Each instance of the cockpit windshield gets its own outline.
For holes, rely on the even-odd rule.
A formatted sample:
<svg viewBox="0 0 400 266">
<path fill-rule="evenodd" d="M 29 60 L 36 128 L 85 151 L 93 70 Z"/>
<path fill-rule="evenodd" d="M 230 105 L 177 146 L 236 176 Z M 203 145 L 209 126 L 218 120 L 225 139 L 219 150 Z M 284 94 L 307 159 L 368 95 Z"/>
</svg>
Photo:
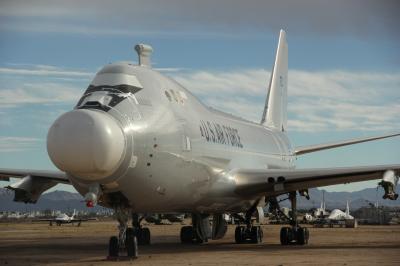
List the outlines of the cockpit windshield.
<svg viewBox="0 0 400 266">
<path fill-rule="evenodd" d="M 142 88 L 130 85 L 122 84 L 118 85 L 96 85 L 98 86 L 91 85 L 89 86 L 82 97 L 79 101 L 76 107 L 81 109 L 82 108 L 94 108 L 103 110 L 108 111 L 117 105 L 125 99 L 141 90 Z"/>
</svg>

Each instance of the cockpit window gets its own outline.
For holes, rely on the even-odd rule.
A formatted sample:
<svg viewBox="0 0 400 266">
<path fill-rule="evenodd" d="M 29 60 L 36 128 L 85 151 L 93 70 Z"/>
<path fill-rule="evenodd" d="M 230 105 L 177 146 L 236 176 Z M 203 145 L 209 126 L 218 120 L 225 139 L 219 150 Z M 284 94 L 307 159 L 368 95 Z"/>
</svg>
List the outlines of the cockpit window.
<svg viewBox="0 0 400 266">
<path fill-rule="evenodd" d="M 107 112 L 112 108 L 117 105 L 129 96 L 134 94 L 143 89 L 138 87 L 122 84 L 120 85 L 100 85 L 98 86 L 90 85 L 85 92 L 84 96 L 80 99 L 77 105 L 77 108 L 94 108 L 103 110 Z"/>
<path fill-rule="evenodd" d="M 112 85 L 114 86 L 108 85 L 102 85 L 98 86 L 90 85 L 85 92 L 85 94 L 86 94 L 97 91 L 108 91 L 118 93 L 130 93 L 134 94 L 141 90 L 142 88 L 134 86 L 122 84 L 120 85 Z"/>
</svg>

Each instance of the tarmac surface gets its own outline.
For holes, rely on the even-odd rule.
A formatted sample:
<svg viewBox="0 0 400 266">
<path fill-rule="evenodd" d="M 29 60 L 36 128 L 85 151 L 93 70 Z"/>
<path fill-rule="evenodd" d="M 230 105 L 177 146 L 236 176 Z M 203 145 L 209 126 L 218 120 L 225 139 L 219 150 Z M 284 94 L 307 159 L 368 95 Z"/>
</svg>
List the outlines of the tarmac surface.
<svg viewBox="0 0 400 266">
<path fill-rule="evenodd" d="M 118 261 L 106 261 L 109 236 L 116 234 L 116 222 L 106 221 L 85 222 L 79 227 L 68 225 L 64 225 L 60 227 L 41 223 L 0 223 L 0 265 L 151 265 L 277 265 L 400 265 L 400 226 L 360 226 L 354 229 L 346 228 L 310 228 L 310 243 L 306 246 L 280 246 L 279 241 L 279 235 L 280 225 L 264 225 L 264 242 L 260 244 L 234 244 L 234 225 L 230 226 L 225 238 L 200 245 L 183 245 L 179 241 L 180 224 L 166 225 L 148 225 L 152 234 L 150 246 L 140 246 L 138 259 L 132 261 L 122 258 Z"/>
</svg>

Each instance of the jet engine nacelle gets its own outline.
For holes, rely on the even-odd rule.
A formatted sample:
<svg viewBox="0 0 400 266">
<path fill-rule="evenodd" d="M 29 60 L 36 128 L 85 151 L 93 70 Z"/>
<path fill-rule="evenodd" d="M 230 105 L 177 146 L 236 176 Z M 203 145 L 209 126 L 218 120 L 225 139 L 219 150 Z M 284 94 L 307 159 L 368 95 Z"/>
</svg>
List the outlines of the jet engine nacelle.
<svg viewBox="0 0 400 266">
<path fill-rule="evenodd" d="M 52 187 L 58 184 L 57 182 L 41 178 L 36 178 L 33 176 L 28 175 L 16 182 L 6 187 L 6 188 L 14 191 L 15 193 L 14 197 L 14 201 L 18 202 L 31 203 L 36 203 L 39 198 L 43 192 Z"/>
<path fill-rule="evenodd" d="M 383 199 L 386 199 L 395 200 L 398 198 L 398 194 L 396 192 L 396 188 L 399 178 L 393 170 L 387 170 L 383 175 L 382 181 L 378 184 L 380 185 L 384 188 L 385 192 Z"/>
</svg>

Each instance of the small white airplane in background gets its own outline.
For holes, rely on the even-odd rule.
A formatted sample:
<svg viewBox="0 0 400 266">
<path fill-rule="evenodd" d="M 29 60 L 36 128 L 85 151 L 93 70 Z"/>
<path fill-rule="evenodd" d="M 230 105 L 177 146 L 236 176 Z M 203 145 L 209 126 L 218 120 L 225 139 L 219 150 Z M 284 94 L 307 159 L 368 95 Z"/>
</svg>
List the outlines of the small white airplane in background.
<svg viewBox="0 0 400 266">
<path fill-rule="evenodd" d="M 182 243 L 202 243 L 224 237 L 228 226 L 223 214 L 229 213 L 242 224 L 235 228 L 235 243 L 261 243 L 264 234 L 260 226 L 252 223 L 252 216 L 264 217 L 263 208 L 268 203 L 271 209 L 281 210 L 277 200 L 278 195 L 288 195 L 291 205 L 290 226 L 281 228 L 280 241 L 282 245 L 294 244 L 303 245 L 308 243 L 309 230 L 300 226 L 297 220 L 297 195 L 309 198 L 308 188 L 378 179 L 382 179 L 381 185 L 385 190 L 385 197 L 394 200 L 398 197 L 395 190 L 400 172 L 400 165 L 379 165 L 336 168 L 320 168 L 296 169 L 296 157 L 305 154 L 338 147 L 400 135 L 394 134 L 293 148 L 287 134 L 288 50 L 285 31 L 281 31 L 264 110 L 259 124 L 205 106 L 188 90 L 176 82 L 151 68 L 151 47 L 143 44 L 135 46 L 139 56 L 139 65 L 127 63 L 115 63 L 104 66 L 96 75 L 73 110 L 61 115 L 48 130 L 47 149 L 52 162 L 62 171 L 47 171 L 12 169 L 0 169 L 0 178 L 18 177 L 23 179 L 7 187 L 15 191 L 15 200 L 34 203 L 44 191 L 60 183 L 71 184 L 84 198 L 88 207 L 98 204 L 114 209 L 119 225 L 119 236 L 111 236 L 109 243 L 109 257 L 117 257 L 121 249 L 125 249 L 130 257 L 137 257 L 137 244 L 150 244 L 150 230 L 141 226 L 141 215 L 148 213 L 191 213 L 192 225 L 181 227 L 180 239 Z M 132 218 L 132 228 L 127 227 L 130 214 Z"/>
<path fill-rule="evenodd" d="M 61 226 L 63 224 L 73 224 L 77 223 L 77 227 L 81 225 L 81 222 L 92 220 L 97 220 L 94 218 L 83 218 L 85 219 L 80 218 L 76 218 L 76 210 L 74 210 L 72 215 L 70 216 L 69 217 L 66 213 L 62 213 L 57 216 L 58 217 L 47 219 L 39 219 L 35 221 L 45 221 L 49 222 L 49 225 L 52 226 L 54 222 L 57 226 Z"/>
</svg>

